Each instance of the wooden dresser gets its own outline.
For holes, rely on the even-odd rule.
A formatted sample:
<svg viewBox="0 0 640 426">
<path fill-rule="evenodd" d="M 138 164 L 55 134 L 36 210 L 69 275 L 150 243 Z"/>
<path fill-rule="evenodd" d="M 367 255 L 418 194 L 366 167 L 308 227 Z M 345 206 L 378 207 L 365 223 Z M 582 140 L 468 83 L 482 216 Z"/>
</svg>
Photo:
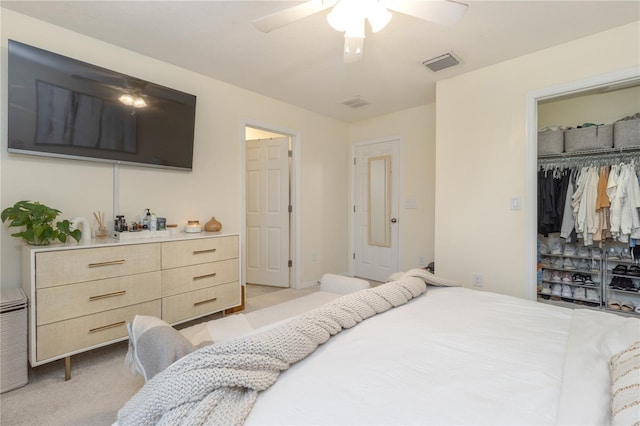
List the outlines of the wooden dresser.
<svg viewBox="0 0 640 426">
<path fill-rule="evenodd" d="M 70 355 L 127 339 L 126 325 L 136 314 L 158 316 L 173 325 L 241 305 L 241 291 L 239 277 L 239 237 L 234 234 L 181 234 L 170 237 L 120 242 L 112 239 L 87 243 L 41 247 L 25 246 L 23 250 L 23 289 L 29 297 L 29 363 L 34 366 L 65 358 L 66 362 L 66 377 L 70 378 Z"/>
</svg>

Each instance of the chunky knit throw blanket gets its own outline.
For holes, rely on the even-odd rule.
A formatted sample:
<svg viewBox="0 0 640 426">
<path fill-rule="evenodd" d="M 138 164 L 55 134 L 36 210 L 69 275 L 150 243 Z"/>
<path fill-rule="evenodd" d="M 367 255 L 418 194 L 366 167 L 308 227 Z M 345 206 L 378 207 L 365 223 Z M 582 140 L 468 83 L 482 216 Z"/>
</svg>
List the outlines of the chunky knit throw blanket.
<svg viewBox="0 0 640 426">
<path fill-rule="evenodd" d="M 259 333 L 231 340 L 218 345 L 207 346 L 182 358 L 151 379 L 118 413 L 119 426 L 156 424 L 165 425 L 199 425 L 210 424 L 221 425 L 242 424 L 251 410 L 259 392 L 269 388 L 277 379 L 281 371 L 288 369 L 290 365 L 304 358 L 343 329 L 352 327 L 370 317 L 406 303 L 426 291 L 426 281 L 434 275 L 409 272 L 398 280 L 375 287 L 346 295 L 321 307 L 294 318 L 286 323 Z"/>
</svg>

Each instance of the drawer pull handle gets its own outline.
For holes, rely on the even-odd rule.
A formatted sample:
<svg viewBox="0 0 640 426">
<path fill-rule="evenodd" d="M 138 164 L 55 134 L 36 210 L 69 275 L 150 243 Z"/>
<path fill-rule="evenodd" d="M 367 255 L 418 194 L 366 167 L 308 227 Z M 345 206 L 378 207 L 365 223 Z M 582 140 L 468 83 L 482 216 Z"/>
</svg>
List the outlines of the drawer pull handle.
<svg viewBox="0 0 640 426">
<path fill-rule="evenodd" d="M 193 277 L 193 280 L 197 280 L 212 277 L 214 277 L 218 274 L 214 272 L 214 273 L 207 274 L 199 276 Z"/>
<path fill-rule="evenodd" d="M 213 298 L 197 302 L 194 303 L 194 307 L 207 303 L 211 302 L 215 302 L 217 299 L 217 297 L 213 297 Z"/>
<path fill-rule="evenodd" d="M 126 323 L 123 319 L 123 321 L 95 328 L 89 330 L 90 333 L 94 333 L 116 327 L 127 324 Z"/>
<path fill-rule="evenodd" d="M 215 248 L 211 249 L 199 250 L 194 250 L 193 253 L 194 255 L 199 254 L 209 253 L 216 252 L 217 249 Z"/>
<path fill-rule="evenodd" d="M 126 294 L 126 290 L 121 290 L 123 291 L 119 291 L 105 294 L 101 295 L 93 296 L 89 297 L 89 301 L 93 301 L 111 297 L 121 296 Z"/>
<path fill-rule="evenodd" d="M 125 263 L 125 259 L 119 259 L 121 260 L 105 261 L 107 262 L 92 263 L 88 264 L 89 268 L 100 267 L 105 266 L 109 266 L 123 264 Z"/>
</svg>

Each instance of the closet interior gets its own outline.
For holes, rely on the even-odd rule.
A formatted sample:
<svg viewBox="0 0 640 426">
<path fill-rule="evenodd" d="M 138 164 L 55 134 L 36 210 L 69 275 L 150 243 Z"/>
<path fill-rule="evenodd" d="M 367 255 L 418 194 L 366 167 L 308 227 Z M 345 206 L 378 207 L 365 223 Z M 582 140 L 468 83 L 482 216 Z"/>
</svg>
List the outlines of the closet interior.
<svg viewBox="0 0 640 426">
<path fill-rule="evenodd" d="M 537 230 L 538 234 L 537 295 L 538 301 L 572 307 L 585 307 L 604 310 L 625 315 L 640 316 L 640 113 L 640 84 L 617 90 L 593 90 L 575 95 L 543 101 L 538 103 L 538 170 Z"/>
</svg>

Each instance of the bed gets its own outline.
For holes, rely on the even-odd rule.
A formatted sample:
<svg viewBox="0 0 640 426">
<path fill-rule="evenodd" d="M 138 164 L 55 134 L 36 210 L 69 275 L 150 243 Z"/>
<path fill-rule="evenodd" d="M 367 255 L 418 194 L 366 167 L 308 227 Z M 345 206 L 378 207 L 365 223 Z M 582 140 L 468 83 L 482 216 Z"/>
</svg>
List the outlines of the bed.
<svg viewBox="0 0 640 426">
<path fill-rule="evenodd" d="M 243 423 L 252 425 L 283 424 L 519 424 L 633 424 L 640 421 L 640 320 L 586 309 L 570 309 L 532 302 L 508 296 L 454 286 L 423 272 L 410 271 L 399 280 L 339 298 L 323 307 L 348 299 L 370 297 L 370 292 L 388 291 L 410 293 L 406 301 L 337 330 L 324 344 L 320 338 L 300 359 L 278 366 L 273 381 L 264 386 L 264 376 L 254 381 L 238 374 L 238 369 L 260 369 L 262 360 L 246 362 L 246 346 L 239 352 L 235 349 L 239 342 L 255 341 L 250 357 L 262 349 L 265 342 L 261 336 L 277 334 L 279 338 L 292 332 L 277 333 L 305 315 L 266 326 L 241 337 L 193 351 L 150 379 L 119 413 L 119 424 L 163 423 L 171 424 Z M 225 384 L 235 393 L 227 400 L 214 397 L 221 387 L 205 388 L 198 381 L 200 362 L 208 356 L 231 357 L 240 354 L 244 365 L 216 364 L 215 381 Z M 227 417 L 215 417 L 237 406 L 240 413 Z M 232 378 L 219 379 L 221 370 L 232 370 Z M 250 387 L 260 383 L 250 396 L 238 381 Z M 292 337 L 301 346 L 307 342 Z M 211 376 L 202 383 L 211 383 Z"/>
</svg>

